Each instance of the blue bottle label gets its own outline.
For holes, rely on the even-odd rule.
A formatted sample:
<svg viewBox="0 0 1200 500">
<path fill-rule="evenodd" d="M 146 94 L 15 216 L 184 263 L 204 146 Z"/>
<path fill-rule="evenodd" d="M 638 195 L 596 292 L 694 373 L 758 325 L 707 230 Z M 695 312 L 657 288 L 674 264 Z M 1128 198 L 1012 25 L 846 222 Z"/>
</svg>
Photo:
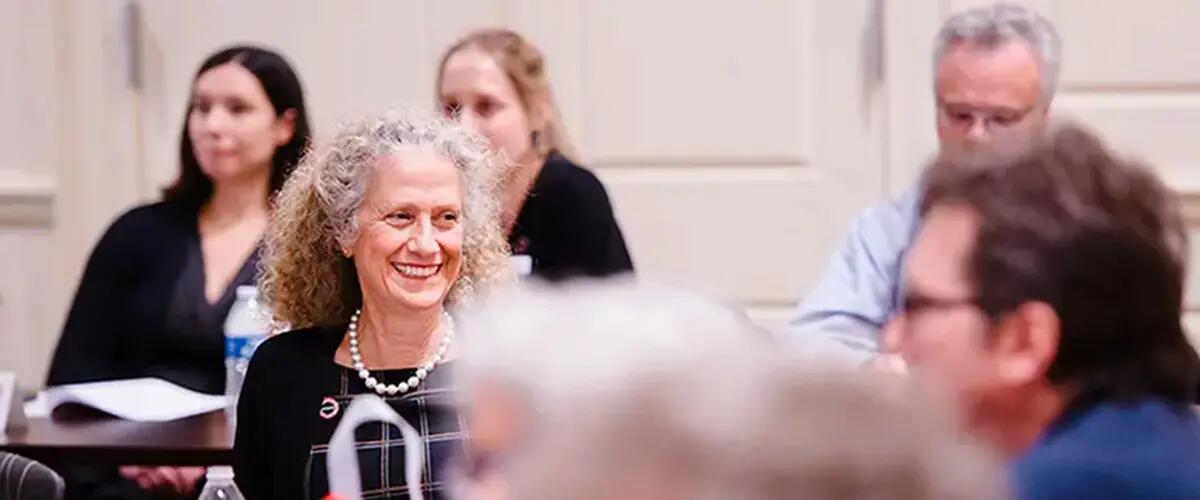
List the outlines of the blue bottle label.
<svg viewBox="0 0 1200 500">
<path fill-rule="evenodd" d="M 252 355 L 260 338 L 252 336 L 247 336 L 243 337 L 225 337 L 225 358 L 249 359 Z"/>
</svg>

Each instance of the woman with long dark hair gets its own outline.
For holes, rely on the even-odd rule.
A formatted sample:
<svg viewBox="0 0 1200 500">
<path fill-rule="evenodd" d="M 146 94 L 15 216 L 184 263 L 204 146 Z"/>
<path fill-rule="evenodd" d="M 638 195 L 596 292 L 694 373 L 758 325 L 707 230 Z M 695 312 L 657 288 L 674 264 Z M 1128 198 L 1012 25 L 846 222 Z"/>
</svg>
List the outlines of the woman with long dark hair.
<svg viewBox="0 0 1200 500">
<path fill-rule="evenodd" d="M 180 175 L 164 192 L 162 201 L 139 206 L 120 216 L 107 230 L 91 254 L 65 324 L 46 382 L 50 385 L 153 376 L 202 392 L 220 393 L 224 390 L 223 323 L 236 297 L 236 288 L 254 283 L 260 243 L 268 218 L 272 197 L 294 167 L 311 137 L 300 81 L 286 60 L 278 54 L 258 47 L 240 46 L 223 49 L 204 61 L 194 77 L 180 141 Z M 191 492 L 200 469 L 123 467 L 120 474 L 145 490 L 173 489 L 182 495 Z M 116 486 L 98 477 L 94 487 Z M 84 487 L 75 482 L 69 489 Z"/>
</svg>

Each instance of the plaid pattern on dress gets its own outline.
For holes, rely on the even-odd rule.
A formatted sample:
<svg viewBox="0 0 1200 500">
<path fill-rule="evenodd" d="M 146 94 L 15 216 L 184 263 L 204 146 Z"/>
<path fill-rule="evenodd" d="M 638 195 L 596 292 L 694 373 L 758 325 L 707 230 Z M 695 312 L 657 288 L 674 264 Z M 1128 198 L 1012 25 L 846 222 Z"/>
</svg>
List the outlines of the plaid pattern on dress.
<svg viewBox="0 0 1200 500">
<path fill-rule="evenodd" d="M 448 499 L 450 487 L 448 479 L 454 475 L 449 469 L 464 453 L 467 434 L 464 418 L 457 410 L 455 394 L 443 369 L 432 373 L 416 391 L 394 396 L 382 396 L 383 400 L 417 431 L 423 439 L 424 460 L 421 487 L 426 499 Z M 355 432 L 355 445 L 357 450 L 364 500 L 389 499 L 408 499 L 409 486 L 405 480 L 405 441 L 399 429 L 383 422 L 362 424 Z M 322 498 L 328 491 L 326 460 L 329 445 L 327 438 L 322 444 L 311 445 L 305 481 L 307 498 Z M 342 368 L 338 394 L 328 395 L 339 404 L 340 410 L 336 417 L 324 421 L 323 425 L 328 427 L 327 436 L 331 436 L 340 420 L 341 412 L 345 410 L 355 395 L 370 393 L 356 374 Z M 413 375 L 413 370 L 389 370 L 372 372 L 383 383 L 398 383 Z"/>
</svg>

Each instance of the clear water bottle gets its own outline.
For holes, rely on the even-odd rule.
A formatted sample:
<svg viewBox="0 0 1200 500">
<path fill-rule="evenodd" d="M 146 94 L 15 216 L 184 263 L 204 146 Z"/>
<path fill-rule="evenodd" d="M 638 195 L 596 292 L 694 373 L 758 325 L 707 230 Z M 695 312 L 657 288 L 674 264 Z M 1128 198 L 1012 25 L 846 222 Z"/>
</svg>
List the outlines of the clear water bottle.
<svg viewBox="0 0 1200 500">
<path fill-rule="evenodd" d="M 225 394 L 228 400 L 226 411 L 231 427 L 235 424 L 237 399 L 252 355 L 258 344 L 265 339 L 271 328 L 270 313 L 259 303 L 257 287 L 251 286 L 239 286 L 236 291 L 237 299 L 231 308 L 224 325 L 226 382 Z"/>
<path fill-rule="evenodd" d="M 245 498 L 237 487 L 234 481 L 234 473 L 231 466 L 212 466 L 207 469 L 206 476 L 206 483 L 199 495 L 198 500 L 245 500 Z"/>
</svg>

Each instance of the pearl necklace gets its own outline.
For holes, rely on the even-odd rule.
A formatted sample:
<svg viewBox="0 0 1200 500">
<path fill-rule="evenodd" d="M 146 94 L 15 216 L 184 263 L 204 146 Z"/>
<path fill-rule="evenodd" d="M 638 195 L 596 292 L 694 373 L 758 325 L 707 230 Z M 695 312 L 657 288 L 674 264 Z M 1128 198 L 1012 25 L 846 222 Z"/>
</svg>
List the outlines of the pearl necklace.
<svg viewBox="0 0 1200 500">
<path fill-rule="evenodd" d="M 415 389 L 433 370 L 437 364 L 441 363 L 448 349 L 450 341 L 454 334 L 454 325 L 453 318 L 447 313 L 443 311 L 443 317 L 446 328 L 437 350 L 433 358 L 417 368 L 415 375 L 405 381 L 398 384 L 382 384 L 365 368 L 359 349 L 358 330 L 358 321 L 362 312 L 359 308 L 350 318 L 348 330 L 350 357 L 354 368 L 369 390 L 373 390 L 380 395 L 391 395 L 402 394 Z"/>
</svg>

